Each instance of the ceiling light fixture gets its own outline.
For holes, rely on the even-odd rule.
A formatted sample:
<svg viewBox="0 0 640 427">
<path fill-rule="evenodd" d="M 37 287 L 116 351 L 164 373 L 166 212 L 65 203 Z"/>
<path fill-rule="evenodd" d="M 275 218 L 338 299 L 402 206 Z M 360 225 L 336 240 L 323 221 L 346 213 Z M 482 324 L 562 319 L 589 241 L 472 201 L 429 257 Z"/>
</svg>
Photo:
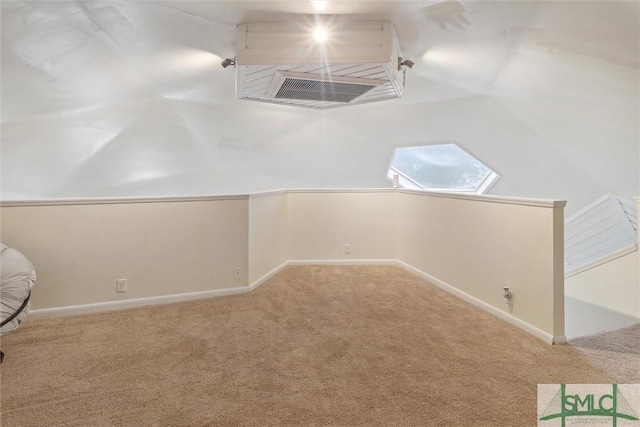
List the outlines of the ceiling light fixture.
<svg viewBox="0 0 640 427">
<path fill-rule="evenodd" d="M 236 58 L 227 58 L 223 60 L 221 64 L 223 68 L 226 68 L 230 66 L 235 66 L 236 64 Z"/>
<path fill-rule="evenodd" d="M 327 6 L 327 0 L 312 0 L 311 2 L 313 6 L 316 11 L 320 12 L 325 10 Z"/>
<path fill-rule="evenodd" d="M 317 27 L 314 31 L 313 36 L 316 42 L 320 44 L 322 44 L 326 42 L 328 38 L 328 33 L 326 29 L 321 27 Z"/>
</svg>

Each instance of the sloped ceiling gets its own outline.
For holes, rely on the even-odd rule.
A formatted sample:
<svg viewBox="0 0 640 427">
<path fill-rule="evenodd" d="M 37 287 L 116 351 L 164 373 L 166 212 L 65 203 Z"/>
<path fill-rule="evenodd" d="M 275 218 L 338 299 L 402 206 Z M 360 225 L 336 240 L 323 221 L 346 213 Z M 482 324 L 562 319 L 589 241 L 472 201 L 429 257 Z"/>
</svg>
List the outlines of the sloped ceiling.
<svg viewBox="0 0 640 427">
<path fill-rule="evenodd" d="M 2 1 L 2 200 L 72 197 L 106 197 L 243 193 L 286 187 L 386 187 L 385 171 L 394 147 L 447 141 L 459 144 L 503 175 L 490 192 L 496 194 L 567 199 L 569 213 L 608 191 L 630 197 L 639 195 L 639 72 L 640 8 L 638 2 L 528 2 L 327 0 L 321 12 L 309 1 L 188 1 L 56 2 Z M 326 19 L 391 21 L 395 26 L 404 56 L 416 62 L 407 79 L 404 99 L 327 111 L 320 111 L 235 100 L 235 70 L 219 66 L 221 59 L 234 56 L 236 25 L 245 22 L 312 22 L 317 14 Z"/>
</svg>

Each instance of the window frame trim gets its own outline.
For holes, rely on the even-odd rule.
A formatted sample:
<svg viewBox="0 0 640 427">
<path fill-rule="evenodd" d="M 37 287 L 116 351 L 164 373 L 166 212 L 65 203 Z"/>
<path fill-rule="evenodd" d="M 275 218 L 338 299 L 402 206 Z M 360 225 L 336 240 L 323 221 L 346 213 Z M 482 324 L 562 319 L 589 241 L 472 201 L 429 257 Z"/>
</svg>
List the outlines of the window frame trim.
<svg viewBox="0 0 640 427">
<path fill-rule="evenodd" d="M 486 194 L 502 176 L 495 169 L 461 146 L 457 143 L 453 142 L 436 142 L 427 144 L 403 146 L 397 146 L 393 148 L 387 168 L 386 179 L 393 182 L 393 175 L 397 173 L 399 180 L 399 184 L 401 188 L 405 188 L 413 190 L 420 190 L 438 192 L 460 193 L 471 194 Z M 481 163 L 491 171 L 478 185 L 475 190 L 460 189 L 452 188 L 440 188 L 424 187 L 394 167 L 392 165 L 396 150 L 406 148 L 434 146 L 439 145 L 454 145 Z"/>
</svg>

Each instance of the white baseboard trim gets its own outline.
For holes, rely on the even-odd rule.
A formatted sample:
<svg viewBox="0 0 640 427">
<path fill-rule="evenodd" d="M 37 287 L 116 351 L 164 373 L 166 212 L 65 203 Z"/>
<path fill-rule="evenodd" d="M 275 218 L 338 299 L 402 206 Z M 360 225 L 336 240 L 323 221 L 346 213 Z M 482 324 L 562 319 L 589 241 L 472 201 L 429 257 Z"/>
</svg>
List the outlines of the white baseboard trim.
<svg viewBox="0 0 640 427">
<path fill-rule="evenodd" d="M 392 259 L 322 259 L 317 260 L 292 260 L 288 261 L 288 265 L 397 265 L 398 260 Z"/>
<path fill-rule="evenodd" d="M 32 310 L 28 313 L 30 318 L 37 319 L 86 314 L 125 309 L 178 302 L 247 293 L 253 291 L 287 266 L 290 262 L 286 261 L 279 266 L 275 268 L 246 287 L 237 287 L 197 292 L 185 293 L 151 297 L 96 303 Z"/>
<path fill-rule="evenodd" d="M 240 294 L 250 292 L 250 287 L 236 287 L 198 292 L 168 295 L 106 302 L 52 308 L 31 310 L 29 313 L 29 318 L 46 318 L 86 314 L 148 306 L 207 298 L 230 295 Z"/>
<path fill-rule="evenodd" d="M 261 285 L 268 281 L 272 277 L 289 265 L 290 261 L 286 261 L 281 264 L 264 275 L 249 285 L 249 290 L 250 292 L 254 290 Z"/>
<path fill-rule="evenodd" d="M 532 325 L 524 321 L 506 313 L 487 303 L 454 287 L 453 286 L 410 265 L 397 259 L 396 264 L 410 272 L 426 280 L 444 290 L 510 323 L 537 337 L 550 344 L 566 344 L 566 336 L 555 336 L 539 329 Z"/>
<path fill-rule="evenodd" d="M 155 305 L 208 298 L 247 293 L 256 289 L 289 265 L 397 265 L 448 292 L 526 331 L 550 344 L 566 344 L 567 339 L 564 335 L 554 336 L 535 327 L 522 320 L 508 314 L 485 302 L 462 291 L 437 278 L 426 273 L 402 261 L 394 259 L 326 259 L 324 260 L 290 260 L 284 262 L 247 286 L 188 293 L 97 303 L 52 308 L 31 310 L 28 316 L 35 319 L 94 313 Z"/>
</svg>

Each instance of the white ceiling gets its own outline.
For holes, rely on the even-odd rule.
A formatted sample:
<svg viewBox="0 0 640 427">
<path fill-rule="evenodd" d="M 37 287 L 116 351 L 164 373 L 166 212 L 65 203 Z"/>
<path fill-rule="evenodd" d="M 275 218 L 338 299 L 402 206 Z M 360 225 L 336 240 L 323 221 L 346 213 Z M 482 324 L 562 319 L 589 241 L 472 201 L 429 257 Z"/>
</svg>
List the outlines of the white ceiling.
<svg viewBox="0 0 640 427">
<path fill-rule="evenodd" d="M 145 1 L 39 2 L 2 0 L 2 199 L 229 193 L 298 186 L 383 186 L 386 164 L 393 147 L 446 140 L 456 142 L 501 172 L 502 180 L 491 192 L 516 195 L 581 199 L 611 191 L 631 197 L 638 194 L 638 93 L 640 2 L 526 1 L 425 1 L 327 0 L 325 11 L 317 12 L 312 1 Z M 220 67 L 221 59 L 234 56 L 236 24 L 247 22 L 313 22 L 317 13 L 325 19 L 390 21 L 395 25 L 403 55 L 417 63 L 408 76 L 404 99 L 325 112 L 237 101 L 234 92 L 234 69 Z M 548 178 L 532 177 L 542 171 Z"/>
</svg>

